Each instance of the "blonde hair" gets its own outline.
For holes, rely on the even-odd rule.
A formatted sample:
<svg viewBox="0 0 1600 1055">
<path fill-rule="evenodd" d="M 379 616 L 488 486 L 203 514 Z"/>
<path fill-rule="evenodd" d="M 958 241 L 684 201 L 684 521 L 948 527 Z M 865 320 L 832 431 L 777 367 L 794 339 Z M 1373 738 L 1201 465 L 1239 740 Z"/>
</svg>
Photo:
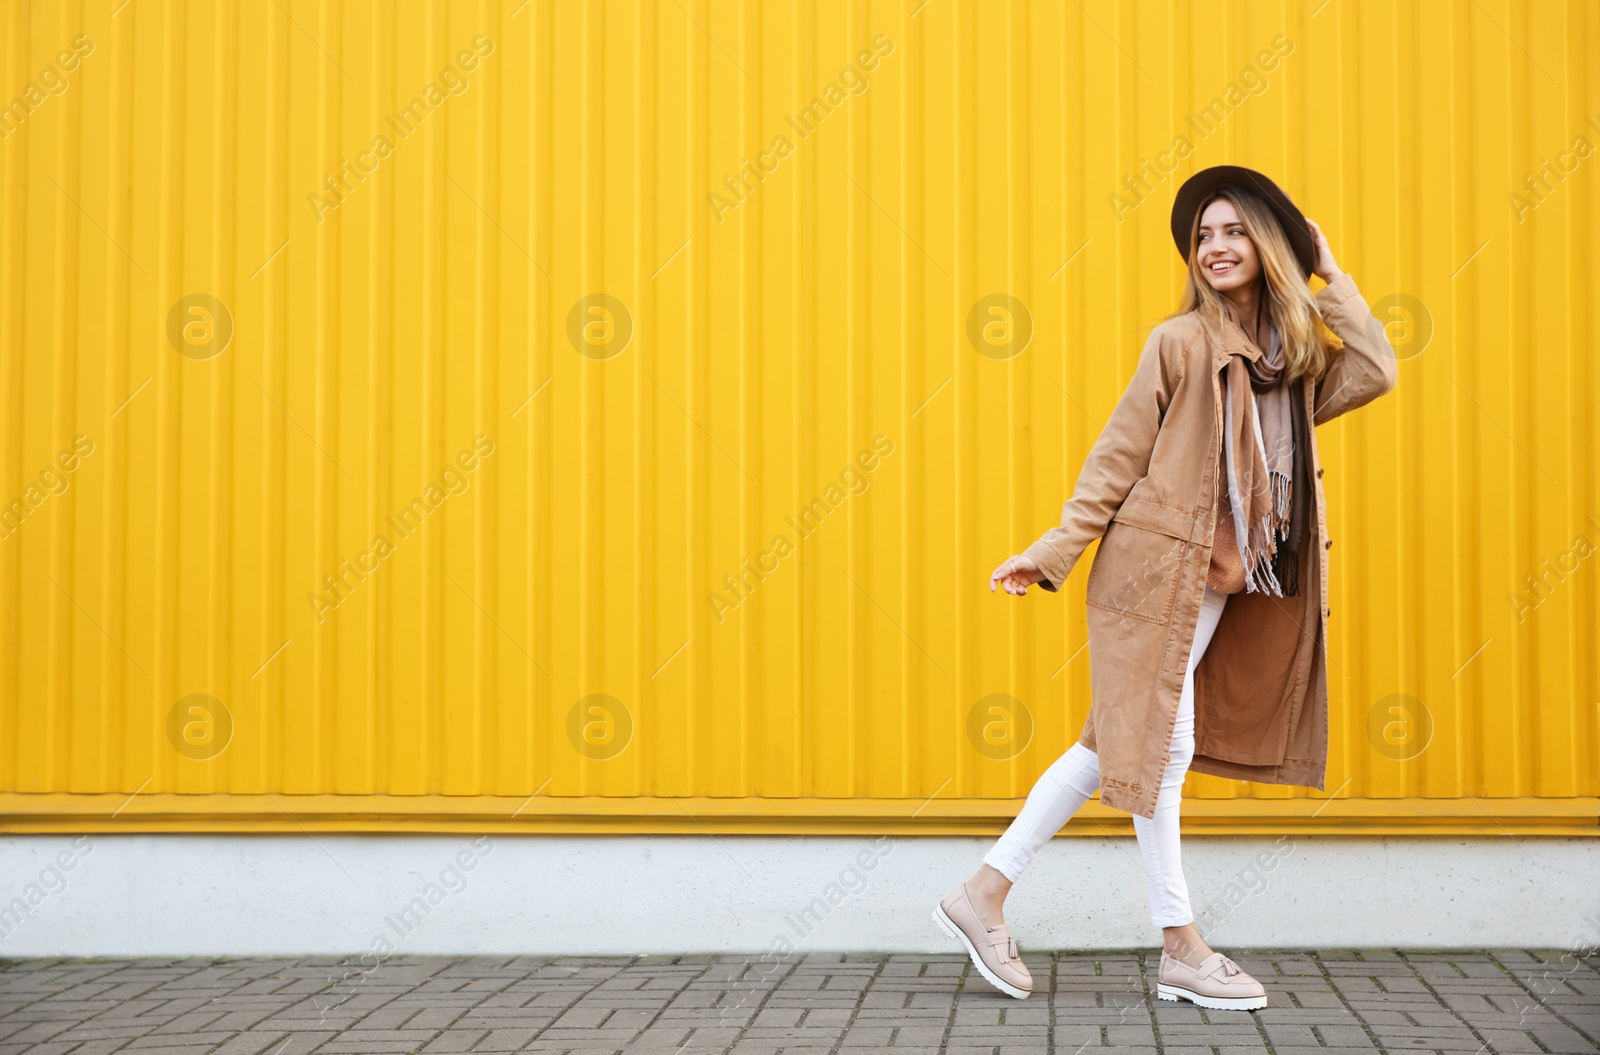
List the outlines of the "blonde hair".
<svg viewBox="0 0 1600 1055">
<path fill-rule="evenodd" d="M 1258 195 L 1244 188 L 1226 184 L 1205 198 L 1196 209 L 1190 226 L 1188 275 L 1180 308 L 1168 320 L 1192 312 L 1202 312 L 1219 328 L 1224 327 L 1225 298 L 1209 284 L 1201 270 L 1198 249 L 1199 226 L 1205 209 L 1218 198 L 1233 202 L 1244 230 L 1256 250 L 1265 287 L 1261 301 L 1273 328 L 1277 331 L 1286 363 L 1284 378 L 1291 383 L 1304 375 L 1319 380 L 1325 371 L 1332 343 L 1324 335 L 1324 324 L 1283 227 L 1272 207 Z"/>
</svg>

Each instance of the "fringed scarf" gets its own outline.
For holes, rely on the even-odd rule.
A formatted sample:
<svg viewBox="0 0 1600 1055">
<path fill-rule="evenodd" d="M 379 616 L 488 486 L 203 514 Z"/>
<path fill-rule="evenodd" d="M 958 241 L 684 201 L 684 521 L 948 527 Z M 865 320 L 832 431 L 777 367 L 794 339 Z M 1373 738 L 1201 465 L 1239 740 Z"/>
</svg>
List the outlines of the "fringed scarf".
<svg viewBox="0 0 1600 1055">
<path fill-rule="evenodd" d="M 1309 432 L 1299 382 L 1292 388 L 1281 379 L 1286 363 L 1275 328 L 1270 334 L 1270 350 L 1254 361 L 1236 352 L 1225 367 L 1224 432 L 1228 494 L 1248 592 L 1266 592 L 1280 597 L 1298 593 L 1299 545 L 1305 534 L 1309 502 Z"/>
</svg>

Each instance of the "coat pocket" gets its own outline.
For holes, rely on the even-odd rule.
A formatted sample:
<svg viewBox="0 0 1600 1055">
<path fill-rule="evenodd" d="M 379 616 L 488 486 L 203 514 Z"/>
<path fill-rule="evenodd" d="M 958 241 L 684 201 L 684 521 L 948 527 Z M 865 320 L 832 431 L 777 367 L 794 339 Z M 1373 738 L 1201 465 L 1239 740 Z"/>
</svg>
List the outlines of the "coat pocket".
<svg viewBox="0 0 1600 1055">
<path fill-rule="evenodd" d="M 1169 621 L 1181 572 L 1189 552 L 1195 547 L 1186 537 L 1128 521 L 1113 518 L 1099 544 L 1086 588 L 1086 604 L 1154 624 L 1164 624 Z"/>
</svg>

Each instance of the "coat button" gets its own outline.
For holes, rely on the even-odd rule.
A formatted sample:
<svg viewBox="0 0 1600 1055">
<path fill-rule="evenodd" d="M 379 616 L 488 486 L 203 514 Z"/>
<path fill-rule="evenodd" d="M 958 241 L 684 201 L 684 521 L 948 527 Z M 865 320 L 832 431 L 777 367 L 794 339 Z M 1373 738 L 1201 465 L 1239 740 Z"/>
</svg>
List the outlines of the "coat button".
<svg viewBox="0 0 1600 1055">
<path fill-rule="evenodd" d="M 1319 467 L 1317 470 L 1316 475 L 1319 479 L 1323 477 L 1323 468 Z"/>
<path fill-rule="evenodd" d="M 1325 541 L 1325 549 L 1331 549 L 1332 541 L 1331 539 Z"/>
</svg>

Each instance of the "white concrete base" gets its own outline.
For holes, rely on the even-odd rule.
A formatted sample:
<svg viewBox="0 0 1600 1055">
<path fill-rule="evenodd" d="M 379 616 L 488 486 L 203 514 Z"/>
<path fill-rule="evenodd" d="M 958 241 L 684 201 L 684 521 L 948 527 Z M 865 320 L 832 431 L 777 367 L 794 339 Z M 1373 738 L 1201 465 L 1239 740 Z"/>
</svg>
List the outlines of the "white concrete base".
<svg viewBox="0 0 1600 1055">
<path fill-rule="evenodd" d="M 0 957 L 350 954 L 380 961 L 396 954 L 638 954 L 721 953 L 787 956 L 819 951 L 958 952 L 929 918 L 937 899 L 976 870 L 992 839 L 970 837 L 350 835 L 0 835 Z M 1563 949 L 1600 944 L 1600 838 L 1184 836 L 1184 867 L 1201 932 L 1215 947 L 1515 947 Z M 1034 860 L 1007 902 L 1006 917 L 1024 950 L 1156 947 L 1160 935 L 1149 922 L 1145 882 L 1135 841 L 1130 838 L 1055 838 Z"/>
</svg>

